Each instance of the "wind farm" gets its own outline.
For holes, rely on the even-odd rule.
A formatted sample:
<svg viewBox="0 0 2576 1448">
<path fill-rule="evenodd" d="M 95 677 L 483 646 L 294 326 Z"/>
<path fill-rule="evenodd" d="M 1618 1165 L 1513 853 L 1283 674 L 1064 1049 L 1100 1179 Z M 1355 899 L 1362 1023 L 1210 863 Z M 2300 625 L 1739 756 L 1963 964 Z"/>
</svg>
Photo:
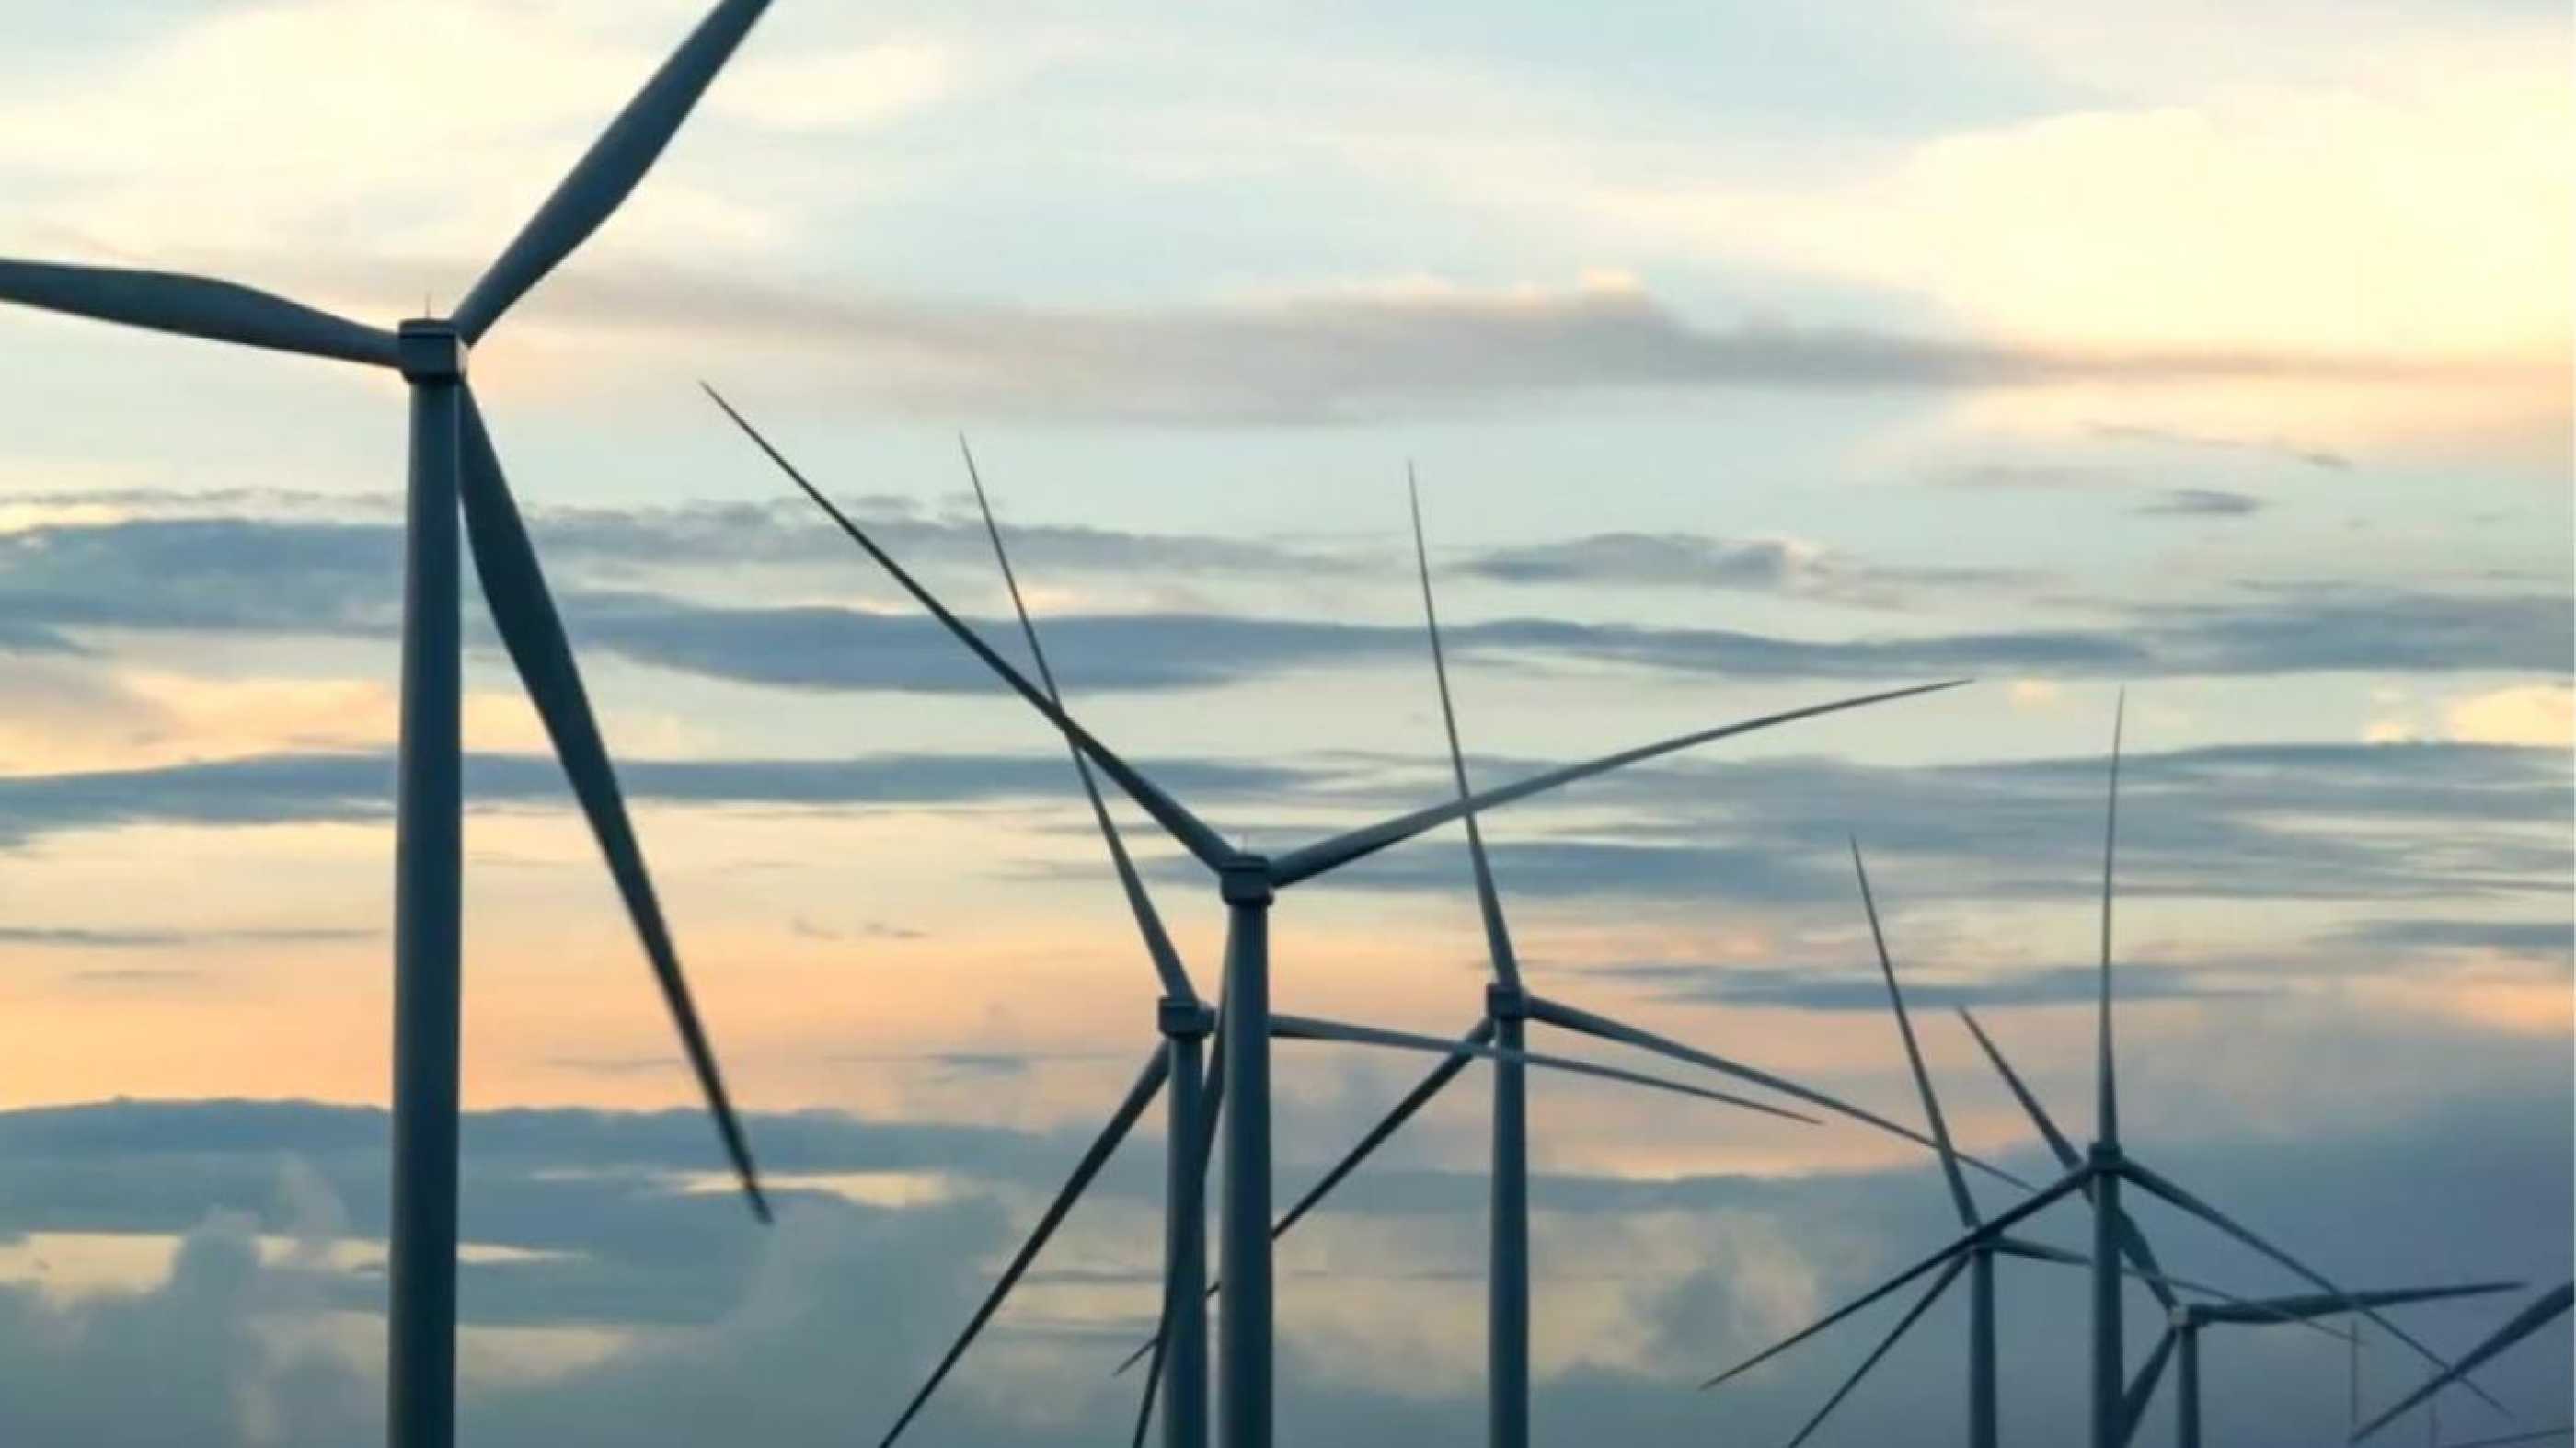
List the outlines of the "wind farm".
<svg viewBox="0 0 2576 1448">
<path fill-rule="evenodd" d="M 1530 1448 L 1678 1443 L 2480 1448 L 2568 1441 L 2576 1192 L 2576 494 L 2568 489 L 2564 159 L 2526 142 L 2576 113 L 2567 16 L 2488 7 L 2226 13 L 1956 6 L 1482 13 L 479 1 L 173 0 L 0 17 L 0 1441 L 523 1448 L 554 1444 Z"/>
</svg>

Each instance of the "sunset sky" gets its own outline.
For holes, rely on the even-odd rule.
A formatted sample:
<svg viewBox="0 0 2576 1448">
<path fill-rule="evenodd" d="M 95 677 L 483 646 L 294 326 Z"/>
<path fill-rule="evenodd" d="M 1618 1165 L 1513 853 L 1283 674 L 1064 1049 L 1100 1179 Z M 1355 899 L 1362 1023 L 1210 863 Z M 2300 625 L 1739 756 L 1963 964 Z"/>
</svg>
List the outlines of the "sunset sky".
<svg viewBox="0 0 2576 1448">
<path fill-rule="evenodd" d="M 1491 816 L 1496 865 L 1534 985 L 1916 1120 L 1844 850 L 1863 843 L 1954 1127 L 1972 1149 L 2041 1173 L 2039 1143 L 1946 1006 L 1972 1004 L 2066 1125 L 2087 1120 L 2103 773 L 2116 689 L 2129 688 L 2119 928 L 2123 1108 L 2137 1148 L 2358 1287 L 2570 1270 L 2570 21 L 2534 3 L 1674 5 L 829 5 L 780 0 L 629 206 L 477 349 L 476 385 L 565 611 L 717 1047 L 788 1209 L 767 1235 L 722 1194 L 721 1161 L 614 893 L 468 587 L 465 1419 L 470 1443 L 873 1440 L 1153 1045 L 1154 984 L 1059 746 L 800 500 L 697 391 L 708 379 L 1017 658 L 956 445 L 971 439 L 1075 711 L 1223 830 L 1274 850 L 1441 798 L 1448 784 L 1404 518 L 1405 467 L 1417 467 L 1471 767 L 1487 783 L 1704 724 L 1946 676 L 1975 686 L 1721 743 Z M 0 1440 L 339 1445 L 380 1430 L 391 763 L 404 399 L 390 375 L 0 307 Z M 692 0 L 142 0 L 70 8 L 0 0 L 0 255 L 209 272 L 382 324 L 454 301 L 701 7 Z M 1948 1210 L 1928 1161 L 1901 1142 L 1552 1079 L 1534 1089 L 1540 1437 L 1785 1439 L 1881 1329 L 1865 1324 L 1712 1396 L 1687 1387 L 1943 1239 Z M 1297 1442 L 1481 1443 L 1484 1077 L 1480 1068 L 1282 1251 L 1282 1429 Z M 1159 1112 L 928 1419 L 922 1443 L 1102 1441 L 1133 1408 L 1104 1375 L 1155 1311 Z M 1484 952 L 1454 828 L 1297 891 L 1276 921 L 1279 1008 L 1448 1035 L 1480 1010 Z M 2344 1347 L 2279 1328 L 2242 1333 L 2209 1368 L 2212 1423 L 2245 1444 L 2321 1442 L 2344 1422 Z M 1279 1178 L 1294 1193 L 1420 1071 L 1417 1060 L 1281 1046 Z M 2081 1285 L 2032 1265 L 2006 1286 L 2008 1427 L 2037 1443 L 2076 1421 Z M 1961 1413 L 1954 1329 L 1913 1339 L 1835 1421 L 1854 1444 Z M 1212 992 L 1222 918 L 1183 856 L 1125 811 L 1186 958 Z M 2565 1327 L 2485 1376 L 2530 1427 L 2565 1420 Z M 2176 1266 L 2260 1293 L 2298 1283 L 2180 1219 L 2150 1224 Z M 2418 1312 L 2424 1337 L 2455 1352 L 2509 1310 L 2500 1299 Z M 2363 1397 L 2391 1400 L 2422 1364 L 2373 1337 Z M 2461 1397 L 2446 1426 L 2509 1427 Z"/>
</svg>

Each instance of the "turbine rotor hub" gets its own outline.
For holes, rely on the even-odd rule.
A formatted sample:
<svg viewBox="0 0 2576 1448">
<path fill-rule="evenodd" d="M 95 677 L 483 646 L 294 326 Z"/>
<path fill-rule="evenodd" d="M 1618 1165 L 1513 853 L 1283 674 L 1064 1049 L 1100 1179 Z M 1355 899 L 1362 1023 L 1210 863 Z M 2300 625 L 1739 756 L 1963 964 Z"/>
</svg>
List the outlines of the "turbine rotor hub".
<svg viewBox="0 0 2576 1448">
<path fill-rule="evenodd" d="M 1491 981 L 1486 988 L 1487 1015 L 1498 1020 L 1527 1020 L 1531 1014 L 1531 1000 L 1526 988 Z"/>
</svg>

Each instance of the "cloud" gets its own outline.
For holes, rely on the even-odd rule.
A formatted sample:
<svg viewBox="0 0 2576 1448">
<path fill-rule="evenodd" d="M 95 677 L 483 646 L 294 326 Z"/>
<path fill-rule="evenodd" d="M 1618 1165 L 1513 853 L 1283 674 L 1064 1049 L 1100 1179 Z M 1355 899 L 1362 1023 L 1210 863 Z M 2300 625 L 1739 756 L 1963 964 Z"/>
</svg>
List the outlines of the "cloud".
<svg viewBox="0 0 2576 1448">
<path fill-rule="evenodd" d="M 823 1112 L 752 1119 L 763 1145 L 911 1136 L 964 1184 L 932 1203 L 880 1207 L 810 1192 L 786 1192 L 779 1227 L 761 1232 L 723 1194 L 677 1191 L 663 1169 L 693 1170 L 713 1148 L 695 1113 L 471 1113 L 466 1116 L 465 1219 L 480 1245 L 461 1270 L 466 1434 L 498 1448 L 591 1439 L 672 1448 L 730 1430 L 781 1443 L 824 1442 L 892 1419 L 1079 1146 L 1072 1139 L 948 1127 L 951 1139 Z M 358 1247 L 380 1233 L 386 1129 L 381 1112 L 308 1103 L 111 1103 L 0 1116 L 0 1230 L 156 1232 L 180 1239 L 166 1278 L 66 1293 L 0 1283 L 0 1430 L 14 1440 L 334 1447 L 378 1435 L 381 1278 Z M 1635 1442 L 1705 1430 L 1711 1408 L 1686 1383 L 1786 1332 L 1952 1232 L 1935 1172 L 1920 1160 L 1895 1169 L 1774 1179 L 1691 1171 L 1631 1177 L 1541 1170 L 1532 1182 L 1544 1310 L 1536 1398 L 1541 1431 Z M 2338 1276 L 2372 1262 L 2392 1278 L 2564 1275 L 2568 1129 L 2563 1095 L 2515 1094 L 2496 1077 L 2472 1100 L 2432 1100 L 2369 1128 L 2275 1138 L 2258 1131 L 2162 1140 L 2144 1061 L 2130 1090 L 2132 1150 L 2265 1233 L 2297 1232 L 2301 1254 Z M 1478 1440 L 1479 1369 L 1418 1338 L 1478 1315 L 1483 1171 L 1423 1164 L 1397 1153 L 1371 1164 L 1283 1247 L 1280 1265 L 1281 1434 L 1300 1441 L 1463 1448 Z M 1104 1369 L 1152 1320 L 1158 1171 L 1131 1156 L 1117 1161 L 933 1407 L 926 1427 L 967 1448 L 1066 1447 L 1123 1431 L 1135 1401 Z M 2222 1423 L 2306 1422 L 2340 1401 L 2345 1355 L 2330 1345 L 2290 1341 L 2211 1404 Z M 1892 1355 L 1840 1426 L 1868 1441 L 1903 1441 L 1932 1402 L 1956 1406 L 1957 1369 L 1935 1330 Z M 1790 1355 L 1734 1388 L 1724 1418 L 1745 1433 L 1786 1436 L 1846 1370 L 1873 1323 L 1840 1345 Z M 2079 1380 L 2081 1295 L 2071 1274 L 2021 1289 L 2001 1346 L 2031 1381 Z M 2151 1209 L 2140 1220 L 2175 1271 L 2257 1291 L 2289 1279 L 2213 1236 Z M 2483 1380 L 2518 1410 L 2564 1400 L 2566 1355 L 2535 1350 L 2496 1362 Z M 2035 1437 L 2076 1435 L 2080 1401 L 2030 1391 L 2014 1402 Z M 2471 1341 L 2494 1311 L 2426 1309 L 2431 1339 Z M 547 1364 L 548 1331 L 593 1333 L 594 1348 Z M 2074 1240 L 2081 1213 L 2057 1212 L 2033 1225 L 2043 1240 Z M 1316 1143 L 1288 1140 L 1282 1169 L 1303 1173 Z M 2004 1164 L 2037 1173 L 2041 1157 L 2024 1144 Z M 118 1391 L 148 1370 L 154 1392 Z"/>
<path fill-rule="evenodd" d="M 2084 429 L 2091 437 L 2148 443 L 2199 450 L 2272 456 L 2327 470 L 2347 471 L 2352 467 L 2351 458 L 2331 450 L 2299 444 L 2280 438 L 2255 438 L 2214 435 L 2136 423 L 2094 422 Z"/>
<path fill-rule="evenodd" d="M 1948 566 L 1897 566 L 1872 564 L 1790 539 L 1725 539 L 1685 533 L 1650 534 L 1609 533 L 1546 544 L 1488 550 L 1466 559 L 1462 571 L 1497 582 L 1523 584 L 1603 584 L 1642 587 L 1708 587 L 1783 594 L 1872 607 L 1895 607 L 1919 589 L 2028 583 L 2032 575 L 2022 571 Z"/>
<path fill-rule="evenodd" d="M 2338 932 L 2341 938 L 2363 945 L 2411 949 L 2478 950 L 2551 958 L 2567 957 L 2575 931 L 2567 920 L 2530 921 L 2418 918 L 2414 919 L 2378 919 L 2356 922 Z"/>
<path fill-rule="evenodd" d="M 2242 517 L 2255 513 L 2267 506 L 2265 500 L 2246 493 L 2210 488 L 2185 488 L 2166 491 L 2155 500 L 2130 510 L 2138 515 L 2156 516 Z"/>
<path fill-rule="evenodd" d="M 2116 387 L 2228 378 L 2401 376 L 2412 367 L 2379 357 L 2306 355 L 2235 349 L 2065 349 L 1862 328 L 1754 322 L 1709 326 L 1684 317 L 1627 277 L 1586 278 L 1572 288 L 1472 288 L 1435 280 L 1334 288 L 1215 303 L 1115 309 L 893 298 L 854 300 L 821 286 L 782 291 L 693 276 L 605 275 L 595 269 L 554 284 L 550 316 L 613 330 L 659 329 L 680 338 L 797 344 L 813 350 L 796 386 L 801 393 L 909 413 L 1020 415 L 1172 422 L 1330 423 L 1489 407 L 1527 398 L 1621 389 L 1970 390 L 2083 383 Z"/>
<path fill-rule="evenodd" d="M 1871 856 L 1929 900 L 2072 900 L 2099 886 L 2067 862 L 2098 847 L 2104 784 L 2098 759 L 2007 760 L 1900 769 L 1809 757 L 1649 765 L 1583 786 L 1584 808 L 1619 810 L 1617 825 L 1562 829 L 1531 839 L 1532 827 L 1489 831 L 1488 852 L 1508 894 L 1536 898 L 1694 898 L 1714 889 L 1748 903 L 1852 903 L 1846 831 L 1858 827 Z M 2456 901 L 2474 896 L 2547 900 L 2562 892 L 2571 857 L 2562 829 L 2572 781 L 2560 750 L 2446 744 L 2222 746 L 2129 756 L 2123 772 L 2121 888 L 2124 895 L 2248 899 Z M 1389 851 L 1334 878 L 1350 889 L 1454 890 L 1461 866 L 1442 851 Z M 1536 772 L 1536 760 L 1478 765 L 1486 779 Z"/>
<path fill-rule="evenodd" d="M 0 777 L 0 843 L 20 842 L 49 832 L 150 822 L 210 825 L 371 820 L 390 816 L 393 773 L 391 753 L 283 754 L 136 770 Z M 959 804 L 988 799 L 1059 796 L 1075 788 L 1061 756 L 882 755 L 838 760 L 624 761 L 618 773 L 629 797 L 691 803 L 814 806 Z M 476 804 L 561 804 L 570 798 L 557 763 L 542 756 L 468 753 L 465 766 L 465 796 Z M 1169 787 L 1187 797 L 1276 796 L 1310 785 L 1314 777 L 1302 769 L 1205 761 L 1139 761 Z"/>
<path fill-rule="evenodd" d="M 212 943 L 295 944 L 302 943 L 329 943 L 376 938 L 380 931 L 326 927 L 273 927 L 181 929 L 151 929 L 48 926 L 0 926 L 0 943 L 93 950 L 157 950 Z"/>
<path fill-rule="evenodd" d="M 2395 588 L 2257 584 L 2224 601 L 2129 606 L 2117 625 L 1806 639 L 1728 630 L 1642 627 L 1509 617 L 1453 625 L 1448 636 L 1458 652 L 1510 659 L 1578 657 L 1695 674 L 1869 680 L 1940 674 L 2124 678 L 2340 671 L 2560 673 L 2576 646 L 2576 613 L 2563 593 L 2449 593 Z M 576 642 L 660 667 L 747 683 L 800 688 L 976 693 L 998 686 L 926 616 L 832 605 L 728 606 L 669 591 L 597 585 L 621 577 L 677 586 L 682 564 L 806 556 L 846 564 L 821 530 L 786 527 L 771 509 L 707 509 L 645 514 L 594 512 L 534 525 L 542 545 L 563 555 L 556 581 Z M 0 537 L 0 604 L 26 628 L 385 636 L 394 624 L 397 535 L 384 525 L 203 517 L 35 527 Z M 1168 611 L 1070 614 L 1047 620 L 1049 646 L 1066 676 L 1093 690 L 1201 688 L 1303 668 L 1419 656 L 1415 627 Z M 1852 601 L 1884 602 L 1906 587 L 2005 582 L 2009 574 L 1874 565 L 1779 545 L 1607 535 L 1577 545 L 1490 551 L 1469 567 L 1514 581 L 1611 577 L 1627 570 L 1674 581 L 1695 577 Z M 1210 547 L 1201 539 L 1033 528 L 1030 538 L 1076 571 L 1163 570 L 1182 557 L 1201 567 L 1331 577 L 1351 566 L 1330 556 L 1257 544 Z M 894 518 L 888 531 L 962 560 L 984 548 L 976 525 Z M 234 712 L 275 710 L 265 695 L 238 702 Z M 978 628 L 999 639 L 1016 625 L 988 618 Z"/>
<path fill-rule="evenodd" d="M 1829 974 L 1813 969 L 1750 969 L 1740 964 L 1657 961 L 1569 967 L 1565 974 L 1643 986 L 1658 1000 L 1835 1012 L 1886 1012 L 1890 1007 L 1883 983 L 1857 972 Z M 2014 970 L 1978 980 L 1947 980 L 1910 972 L 1903 983 L 1909 1009 L 2020 1007 L 2089 1004 L 2098 997 L 2098 968 L 2075 965 Z M 2221 999 L 2270 993 L 2280 988 L 2219 973 L 2167 968 L 2140 969 L 2133 966 L 2119 973 L 2118 988 L 2122 1001 Z"/>
</svg>

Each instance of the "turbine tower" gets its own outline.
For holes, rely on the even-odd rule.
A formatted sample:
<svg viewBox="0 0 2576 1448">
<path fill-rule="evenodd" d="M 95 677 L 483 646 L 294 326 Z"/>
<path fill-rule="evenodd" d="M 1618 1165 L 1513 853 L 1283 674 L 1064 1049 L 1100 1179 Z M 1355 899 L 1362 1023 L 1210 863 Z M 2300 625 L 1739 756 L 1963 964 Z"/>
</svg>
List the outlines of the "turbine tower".
<svg viewBox="0 0 2576 1448">
<path fill-rule="evenodd" d="M 1217 1419 L 1225 1448 L 1268 1448 L 1273 1439 L 1270 1088 L 1269 913 L 1278 893 L 1456 819 L 1689 747 L 1809 717 L 1954 687 L 1959 681 L 1876 692 L 1709 728 L 1563 767 L 1449 803 L 1420 809 L 1271 857 L 1239 849 L 1082 727 L 923 587 L 711 387 L 709 395 L 758 448 L 846 534 L 1014 692 L 1065 735 L 1213 876 L 1228 919 L 1220 1042 L 1228 1072 L 1221 1128 L 1226 1158 L 1219 1200 L 1219 1259 L 1226 1288 L 1220 1300 Z M 1442 1053 L 1457 1053 L 1462 1043 L 1437 1042 Z"/>
<path fill-rule="evenodd" d="M 2151 1265 L 2154 1258 L 2120 1203 L 2120 1186 L 2129 1184 L 2199 1219 L 2334 1298 L 2344 1310 L 2365 1317 L 2441 1369 L 2450 1365 L 2416 1338 L 2287 1251 L 2232 1219 L 2179 1184 L 2124 1152 L 2117 1136 L 2116 1082 L 2113 1058 L 2112 915 L 2119 765 L 2125 696 L 2114 729 L 2105 835 L 2096 1059 L 2097 1137 L 2082 1157 L 2046 1117 L 1997 1052 L 1995 1061 L 2067 1170 L 2055 1183 L 1979 1225 L 1800 1332 L 1700 1384 L 1708 1389 L 1814 1335 L 1951 1262 L 1975 1246 L 2000 1241 L 2015 1226 L 2065 1198 L 2082 1195 L 2092 1201 L 2094 1241 L 2090 1260 L 2093 1359 L 2088 1410 L 2088 1440 L 2094 1448 L 2122 1448 L 2134 1424 L 2136 1405 L 2123 1375 L 2118 1288 L 2124 1255 L 2136 1263 L 2135 1273 L 2163 1292 L 2180 1281 Z M 2471 1381 L 2468 1386 L 2501 1412 L 2503 1407 Z"/>
<path fill-rule="evenodd" d="M 637 185 L 764 9 L 768 0 L 722 0 L 703 18 L 560 183 L 449 316 L 408 320 L 389 332 L 231 282 L 165 272 L 0 260 L 0 300 L 163 331 L 396 370 L 410 389 L 399 753 L 396 807 L 388 1430 L 394 1448 L 446 1448 L 454 1439 L 461 923 L 459 511 L 494 622 L 600 846 L 754 1213 L 769 1217 L 755 1167 L 689 992 L 568 641 L 466 376 L 470 351 L 506 311 L 599 228 Z"/>
<path fill-rule="evenodd" d="M 1157 1005 L 1157 1028 L 1165 1038 L 970 1320 L 879 1443 L 890 1448 L 918 1415 L 1021 1278 L 1163 1085 L 1173 1088 L 1168 1105 L 1164 1292 L 1155 1371 L 1149 1375 L 1135 1435 L 1140 1446 L 1152 1411 L 1155 1384 L 1163 1383 L 1166 1448 L 1195 1448 L 1205 1442 L 1207 1364 L 1204 1298 L 1211 1293 L 1205 1264 L 1204 1179 L 1223 1061 L 1217 1061 L 1203 1079 L 1200 1052 L 1215 1016 L 1201 1000 L 1119 833 L 1082 751 L 1067 741 L 1079 779 L 1165 994 Z M 1431 1052 L 1466 1060 L 1480 1055 L 1516 1070 L 1532 1064 L 1683 1094 L 1805 1121 L 1812 1119 L 1718 1092 L 1586 1062 L 1497 1047 L 1478 1039 L 1460 1043 L 1341 1022 L 1273 1013 L 1271 1036 Z M 960 438 L 961 451 L 995 558 L 1050 706 L 1061 708 L 1060 692 L 1021 591 L 972 455 Z"/>
</svg>

